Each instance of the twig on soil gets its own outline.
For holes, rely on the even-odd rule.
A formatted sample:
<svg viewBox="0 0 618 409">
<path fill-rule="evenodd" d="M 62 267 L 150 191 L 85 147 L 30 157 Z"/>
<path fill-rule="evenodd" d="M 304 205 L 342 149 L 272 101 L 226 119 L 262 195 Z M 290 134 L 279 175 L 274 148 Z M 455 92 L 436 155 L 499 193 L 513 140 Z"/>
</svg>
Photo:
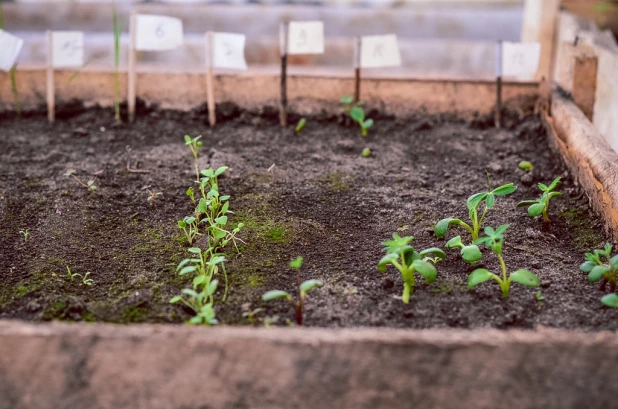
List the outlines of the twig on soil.
<svg viewBox="0 0 618 409">
<path fill-rule="evenodd" d="M 130 167 L 130 159 L 127 160 L 126 170 L 130 173 L 150 173 L 150 170 L 144 169 L 135 169 Z M 137 165 L 139 166 L 139 161 Z"/>
</svg>

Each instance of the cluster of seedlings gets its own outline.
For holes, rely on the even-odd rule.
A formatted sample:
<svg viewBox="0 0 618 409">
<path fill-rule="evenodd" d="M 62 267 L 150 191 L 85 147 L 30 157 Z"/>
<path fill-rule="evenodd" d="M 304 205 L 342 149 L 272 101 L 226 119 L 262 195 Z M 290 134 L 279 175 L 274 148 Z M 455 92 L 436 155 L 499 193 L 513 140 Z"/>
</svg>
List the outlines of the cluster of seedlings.
<svg viewBox="0 0 618 409">
<path fill-rule="evenodd" d="M 505 224 L 495 228 L 483 225 L 487 212 L 494 207 L 497 196 L 503 196 L 514 192 L 518 188 L 511 183 L 492 189 L 488 178 L 489 191 L 472 194 L 466 202 L 470 223 L 457 218 L 446 218 L 439 221 L 434 227 L 434 233 L 437 238 L 443 238 L 451 225 L 463 227 L 471 235 L 467 245 L 461 236 L 454 237 L 445 244 L 445 248 L 459 248 L 463 260 L 469 263 L 476 263 L 482 260 L 483 256 L 479 246 L 483 245 L 494 253 L 499 262 L 500 271 L 495 273 L 483 268 L 478 268 L 469 273 L 467 286 L 469 290 L 489 280 L 493 280 L 499 285 L 503 298 L 509 298 L 511 283 L 516 283 L 531 287 L 539 287 L 539 277 L 529 270 L 521 269 L 509 273 L 503 255 L 504 235 L 510 225 Z M 404 284 L 402 302 L 408 303 L 415 284 L 414 274 L 418 271 L 429 285 L 437 279 L 436 263 L 446 258 L 446 254 L 439 248 L 432 248 L 417 252 L 409 243 L 413 240 L 413 236 L 401 237 L 397 234 L 393 234 L 393 239 L 384 242 L 386 255 L 378 262 L 378 271 L 385 272 L 388 265 L 394 266 L 401 274 Z M 586 262 L 581 265 L 581 270 L 587 274 L 591 282 L 602 280 L 600 288 L 604 291 L 609 283 L 611 293 L 602 297 L 601 302 L 606 306 L 618 308 L 618 296 L 615 292 L 618 275 L 618 255 L 611 257 L 612 245 L 606 244 L 605 248 L 586 254 Z M 561 192 L 556 191 L 560 184 L 560 177 L 556 177 L 549 186 L 542 183 L 537 184 L 542 193 L 540 198 L 533 200 L 526 200 L 518 203 L 517 207 L 528 207 L 528 214 L 533 217 L 542 216 L 545 223 L 550 223 L 549 212 L 549 205 L 552 198 L 561 196 Z M 519 166 L 524 170 L 531 170 L 533 165 L 527 161 Z M 536 297 L 539 304 L 544 300 L 544 296 L 537 290 Z M 480 234 L 482 228 L 484 235 Z"/>
</svg>

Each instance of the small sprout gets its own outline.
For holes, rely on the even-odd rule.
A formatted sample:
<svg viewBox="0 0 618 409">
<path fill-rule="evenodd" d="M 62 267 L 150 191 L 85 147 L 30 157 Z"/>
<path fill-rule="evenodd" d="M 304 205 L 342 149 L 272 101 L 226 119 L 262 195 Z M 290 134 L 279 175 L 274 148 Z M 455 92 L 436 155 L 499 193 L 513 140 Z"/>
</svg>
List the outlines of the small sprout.
<svg viewBox="0 0 618 409">
<path fill-rule="evenodd" d="M 494 207 L 496 197 L 510 194 L 518 188 L 511 183 L 509 183 L 486 192 L 477 193 L 471 196 L 467 200 L 466 205 L 472 225 L 469 224 L 459 219 L 453 218 L 446 218 L 438 222 L 434 228 L 434 233 L 437 238 L 441 238 L 445 236 L 450 225 L 458 225 L 463 227 L 470 232 L 472 241 L 478 240 L 480 230 L 488 210 Z M 481 259 L 481 254 L 476 244 L 464 245 L 460 237 L 455 237 L 447 243 L 447 247 L 452 248 L 457 247 L 461 247 L 461 253 L 465 260 L 469 262 L 474 262 Z M 477 212 L 482 204 L 484 204 L 484 208 L 480 218 Z M 491 184 L 488 177 L 488 183 L 491 187 Z"/>
<path fill-rule="evenodd" d="M 293 297 L 288 292 L 280 290 L 272 290 L 265 293 L 261 296 L 263 301 L 270 301 L 278 299 L 283 299 L 287 300 L 295 311 L 296 324 L 302 325 L 303 321 L 303 309 L 306 297 L 309 292 L 314 289 L 323 286 L 323 284 L 320 280 L 312 279 L 300 283 L 298 287 L 298 302 L 294 301 Z M 290 262 L 290 267 L 297 271 L 297 279 L 299 276 L 299 271 L 303 262 L 303 257 L 297 257 L 296 259 Z"/>
<path fill-rule="evenodd" d="M 600 285 L 601 290 L 605 290 L 608 282 L 610 285 L 610 290 L 612 293 L 616 291 L 616 285 L 618 273 L 618 254 L 611 258 L 612 247 L 611 243 L 607 243 L 603 249 L 594 250 L 593 253 L 586 253 L 585 257 L 586 261 L 580 267 L 581 272 L 588 273 L 589 281 L 594 282 L 602 279 L 601 286 Z"/>
<path fill-rule="evenodd" d="M 23 235 L 24 239 L 24 242 L 27 242 L 30 232 L 29 234 L 29 229 L 21 229 L 20 231 L 19 229 L 19 233 Z"/>
<path fill-rule="evenodd" d="M 298 122 L 295 129 L 295 134 L 298 134 L 304 129 L 307 122 L 306 118 L 302 117 Z"/>
<path fill-rule="evenodd" d="M 349 114 L 351 118 L 359 124 L 361 128 L 361 136 L 366 137 L 368 133 L 368 130 L 374 123 L 373 119 L 365 119 L 365 113 L 364 109 L 359 106 L 356 106 L 351 109 Z"/>
<path fill-rule="evenodd" d="M 82 279 L 82 283 L 83 285 L 92 286 L 95 282 L 91 279 L 87 277 L 89 277 L 91 273 L 87 272 L 83 275 L 82 275 L 78 273 L 72 273 L 69 267 L 70 266 L 66 266 L 67 272 L 67 276 L 70 281 L 74 281 L 75 277 L 79 277 Z"/>
<path fill-rule="evenodd" d="M 517 207 L 528 207 L 529 216 L 536 217 L 542 214 L 545 222 L 549 223 L 550 221 L 548 214 L 549 203 L 552 198 L 557 196 L 561 196 L 562 192 L 552 191 L 560 185 L 560 177 L 558 177 L 548 186 L 542 183 L 537 184 L 543 193 L 539 199 L 533 200 L 526 200 L 518 203 Z"/>
<path fill-rule="evenodd" d="M 371 151 L 369 148 L 364 148 L 362 151 L 362 157 L 364 158 L 368 158 L 370 157 L 372 152 Z"/>
<path fill-rule="evenodd" d="M 535 294 L 535 298 L 537 302 L 538 308 L 540 310 L 541 310 L 544 299 L 545 301 L 545 297 L 541 292 L 541 290 L 537 290 L 537 291 Z"/>
<path fill-rule="evenodd" d="M 519 168 L 520 169 L 524 171 L 532 171 L 534 167 L 532 163 L 528 161 L 521 161 L 518 166 Z"/>
<path fill-rule="evenodd" d="M 243 312 L 242 315 L 243 318 L 247 318 L 250 324 L 251 325 L 255 325 L 256 319 L 257 314 L 265 310 L 262 308 L 255 308 L 254 310 L 250 311 L 249 310 L 249 304 L 245 305 L 243 305 L 243 310 L 246 306 L 247 311 Z"/>
<path fill-rule="evenodd" d="M 195 205 L 195 193 L 193 188 L 188 188 L 186 192 L 186 195 L 189 196 L 189 197 L 194 205 Z"/>
<path fill-rule="evenodd" d="M 468 276 L 468 289 L 471 289 L 480 284 L 490 279 L 497 281 L 501 289 L 503 298 L 508 298 L 511 282 L 516 282 L 531 287 L 539 287 L 539 280 L 537 276 L 528 270 L 520 269 L 512 273 L 508 274 L 505 262 L 502 255 L 504 236 L 503 234 L 510 225 L 506 224 L 500 226 L 495 230 L 488 225 L 484 230 L 486 236 L 478 239 L 473 243 L 478 244 L 483 244 L 494 252 L 497 256 L 499 260 L 502 272 L 501 276 L 495 274 L 483 268 L 476 269 Z"/>
<path fill-rule="evenodd" d="M 154 192 L 148 189 L 147 191 L 149 195 L 148 199 L 146 200 L 154 204 L 155 201 L 158 197 L 163 195 L 162 192 Z"/>
<path fill-rule="evenodd" d="M 274 316 L 267 316 L 263 318 L 260 318 L 259 320 L 263 325 L 265 328 L 269 328 L 270 326 L 279 322 L 280 317 L 276 315 Z"/>
<path fill-rule="evenodd" d="M 198 163 L 199 149 L 204 145 L 200 140 L 202 136 L 200 135 L 192 139 L 188 134 L 184 136 L 185 143 L 190 149 L 193 155 L 194 159 L 194 166 L 196 174 L 198 180 L 200 179 L 200 175 Z"/>
<path fill-rule="evenodd" d="M 87 183 L 85 183 L 75 175 L 75 169 L 71 169 L 69 170 L 62 175 L 65 176 L 70 176 L 74 178 L 79 184 L 87 189 L 92 192 L 96 191 L 98 187 L 94 185 L 94 179 L 92 180 L 87 181 Z M 96 175 L 95 178 L 96 180 Z"/>
<path fill-rule="evenodd" d="M 418 252 L 411 246 L 408 243 L 413 240 L 413 236 L 401 237 L 395 233 L 392 240 L 388 240 L 383 243 L 387 254 L 378 262 L 378 270 L 382 272 L 386 271 L 388 265 L 393 265 L 401 274 L 404 284 L 404 290 L 401 298 L 404 303 L 409 303 L 411 293 L 413 293 L 415 285 L 415 272 L 421 273 L 428 285 L 436 281 L 437 271 L 431 261 L 438 259 L 445 259 L 446 255 L 440 248 L 431 248 Z"/>
</svg>

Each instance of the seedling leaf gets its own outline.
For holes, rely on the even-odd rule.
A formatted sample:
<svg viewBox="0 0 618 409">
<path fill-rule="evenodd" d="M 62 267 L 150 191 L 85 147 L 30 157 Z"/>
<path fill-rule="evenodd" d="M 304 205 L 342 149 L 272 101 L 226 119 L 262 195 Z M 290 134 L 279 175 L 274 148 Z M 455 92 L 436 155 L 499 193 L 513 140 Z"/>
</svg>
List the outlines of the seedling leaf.
<svg viewBox="0 0 618 409">
<path fill-rule="evenodd" d="M 305 294 L 317 287 L 319 287 L 323 286 L 323 285 L 322 281 L 314 279 L 313 279 L 305 281 L 301 284 L 300 289 L 301 293 Z"/>
<path fill-rule="evenodd" d="M 262 295 L 262 300 L 265 301 L 269 301 L 281 298 L 284 298 L 291 299 L 291 298 L 290 294 L 284 291 L 278 290 L 272 290 L 267 292 Z"/>
<path fill-rule="evenodd" d="M 289 263 L 290 267 L 297 270 L 301 268 L 303 261 L 303 257 L 298 257 Z"/>
<path fill-rule="evenodd" d="M 524 269 L 520 269 L 510 274 L 510 277 L 514 282 L 531 287 L 539 287 L 539 280 L 536 275 L 529 271 Z"/>
<path fill-rule="evenodd" d="M 618 296 L 614 293 L 610 294 L 608 294 L 602 297 L 601 300 L 602 304 L 606 305 L 606 306 L 614 308 L 618 308 Z"/>
<path fill-rule="evenodd" d="M 480 284 L 490 279 L 493 274 L 486 269 L 475 269 L 469 276 L 468 279 L 468 289 L 471 289 Z"/>
</svg>

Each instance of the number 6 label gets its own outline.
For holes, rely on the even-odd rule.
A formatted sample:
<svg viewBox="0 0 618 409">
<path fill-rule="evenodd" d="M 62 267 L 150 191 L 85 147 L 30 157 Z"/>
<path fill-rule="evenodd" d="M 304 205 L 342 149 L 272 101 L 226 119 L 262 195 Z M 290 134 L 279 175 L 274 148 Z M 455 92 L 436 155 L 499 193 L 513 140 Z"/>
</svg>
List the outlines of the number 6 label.
<svg viewBox="0 0 618 409">
<path fill-rule="evenodd" d="M 156 15 L 136 15 L 136 38 L 135 49 L 142 51 L 160 51 L 171 50 L 180 47 L 183 43 L 183 28 L 182 21 L 176 18 Z"/>
</svg>

